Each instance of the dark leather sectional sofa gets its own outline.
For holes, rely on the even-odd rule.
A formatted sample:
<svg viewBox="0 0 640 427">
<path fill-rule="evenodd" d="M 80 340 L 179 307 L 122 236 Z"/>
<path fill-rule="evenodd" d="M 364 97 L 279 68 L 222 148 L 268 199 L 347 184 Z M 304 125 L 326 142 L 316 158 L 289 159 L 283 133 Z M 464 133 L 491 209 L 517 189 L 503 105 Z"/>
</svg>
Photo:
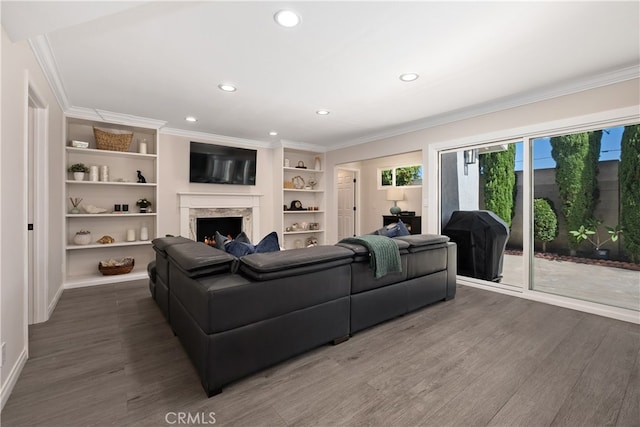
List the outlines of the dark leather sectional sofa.
<svg viewBox="0 0 640 427">
<path fill-rule="evenodd" d="M 209 397 L 220 392 L 223 386 L 235 380 L 324 344 L 344 342 L 350 335 L 379 323 L 439 301 L 453 299 L 456 291 L 456 247 L 446 236 L 428 235 L 411 235 L 393 239 L 401 254 L 402 272 L 375 278 L 369 266 L 369 251 L 362 245 L 345 243 L 276 252 L 247 255 L 239 259 L 215 248 L 180 237 L 166 237 L 153 240 L 157 260 L 149 265 L 149 285 L 151 293 L 193 362 Z"/>
</svg>

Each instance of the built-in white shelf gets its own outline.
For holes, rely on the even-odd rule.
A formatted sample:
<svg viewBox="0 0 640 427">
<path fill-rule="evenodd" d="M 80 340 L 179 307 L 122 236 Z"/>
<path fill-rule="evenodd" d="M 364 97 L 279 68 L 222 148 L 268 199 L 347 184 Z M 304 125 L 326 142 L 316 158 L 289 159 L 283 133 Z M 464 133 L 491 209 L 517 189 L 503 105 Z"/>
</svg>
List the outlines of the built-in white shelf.
<svg viewBox="0 0 640 427">
<path fill-rule="evenodd" d="M 67 289 L 90 286 L 101 285 L 117 282 L 125 282 L 144 279 L 148 279 L 148 274 L 146 270 L 146 264 L 143 266 L 136 265 L 130 273 L 117 275 L 109 275 L 105 276 L 98 272 L 94 274 L 80 275 L 68 277 L 64 284 L 64 288 Z"/>
<path fill-rule="evenodd" d="M 284 214 L 310 214 L 323 213 L 326 211 L 322 210 L 302 210 L 300 211 L 283 211 Z"/>
<path fill-rule="evenodd" d="M 324 153 L 314 150 L 309 150 L 292 147 L 282 146 L 281 159 L 283 165 L 281 174 L 282 182 L 281 204 L 284 208 L 281 215 L 281 226 L 280 233 L 282 246 L 287 249 L 298 247 L 301 243 L 297 236 L 307 237 L 316 236 L 319 245 L 326 244 L 326 234 L 323 229 L 315 230 L 307 230 L 285 231 L 295 222 L 299 223 L 303 220 L 315 223 L 320 227 L 326 227 L 326 196 L 325 191 L 326 185 L 325 181 L 326 175 L 321 166 L 325 164 L 325 158 Z M 298 201 L 305 207 L 315 207 L 319 210 L 287 210 L 293 203 Z M 301 188 L 283 188 L 292 187 L 291 183 L 299 185 L 305 183 Z M 308 168 L 298 168 L 294 166 L 303 162 Z M 315 181 L 314 188 L 308 185 L 309 181 Z M 299 175 L 303 180 L 296 179 Z"/>
<path fill-rule="evenodd" d="M 118 181 L 113 182 L 109 181 L 110 182 L 98 181 L 88 181 L 67 180 L 65 184 L 85 185 L 116 186 L 128 186 L 151 187 L 156 187 L 158 183 L 148 183 L 126 182 L 116 182 Z"/>
<path fill-rule="evenodd" d="M 284 235 L 290 235 L 303 234 L 307 234 L 324 233 L 324 230 L 305 230 L 301 231 L 297 231 L 287 232 L 283 232 Z"/>
<path fill-rule="evenodd" d="M 286 171 L 292 171 L 304 173 L 306 172 L 309 173 L 324 173 L 324 171 L 322 170 L 309 169 L 292 167 L 283 167 L 283 170 Z"/>
<path fill-rule="evenodd" d="M 134 152 L 130 152 L 105 150 L 86 148 L 66 147 L 67 152 L 70 153 L 84 154 L 100 156 L 115 157 L 123 157 L 145 159 L 152 159 L 157 158 L 157 154 L 142 154 Z"/>
<path fill-rule="evenodd" d="M 84 245 L 71 244 L 66 247 L 67 250 L 72 250 L 95 249 L 101 249 L 117 247 L 149 245 L 151 244 L 150 239 L 146 241 L 120 242 L 116 242 L 108 244 L 95 243 Z"/>
<path fill-rule="evenodd" d="M 154 257 L 151 240 L 158 236 L 158 212 L 140 213 L 135 201 L 145 197 L 155 206 L 158 202 L 158 192 L 159 140 L 157 128 L 98 121 L 65 115 L 64 140 L 68 142 L 76 140 L 88 142 L 90 148 L 64 147 L 65 174 L 60 177 L 65 189 L 65 210 L 62 225 L 66 239 L 60 244 L 63 254 L 65 288 L 72 288 L 147 278 L 146 266 Z M 97 150 L 93 130 L 94 126 L 115 131 L 126 131 L 133 133 L 130 151 Z M 133 257 L 136 265 L 131 273 L 120 275 L 102 275 L 98 270 L 99 261 Z M 97 166 L 100 172 L 107 168 L 109 180 L 105 181 L 92 181 L 86 180 L 76 181 L 66 168 L 77 163 L 82 163 L 89 167 Z M 83 199 L 83 204 L 109 208 L 105 213 L 90 214 L 80 208 L 82 213 L 73 214 L 67 201 L 73 198 Z M 87 245 L 77 245 L 73 243 L 73 235 L 80 229 L 92 230 L 92 241 Z M 147 228 L 149 240 L 125 241 L 126 231 L 134 229 L 138 237 L 142 226 Z M 96 242 L 103 235 L 115 236 L 117 241 L 108 245 Z M 126 213 L 112 211 L 115 204 L 128 204 L 131 210 Z M 139 153 L 140 141 L 146 141 L 148 150 L 145 154 Z M 139 174 L 143 175 L 147 182 L 138 183 Z"/>
</svg>

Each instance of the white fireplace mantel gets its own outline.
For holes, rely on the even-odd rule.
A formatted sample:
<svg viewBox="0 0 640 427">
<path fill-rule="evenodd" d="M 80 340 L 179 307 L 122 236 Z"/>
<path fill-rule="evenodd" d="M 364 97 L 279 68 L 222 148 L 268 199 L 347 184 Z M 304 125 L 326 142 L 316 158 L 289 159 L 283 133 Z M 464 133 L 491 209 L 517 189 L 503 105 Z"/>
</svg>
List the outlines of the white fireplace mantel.
<svg viewBox="0 0 640 427">
<path fill-rule="evenodd" d="M 200 209 L 204 210 L 209 209 L 247 209 L 251 210 L 251 237 L 252 241 L 258 241 L 260 237 L 259 223 L 260 215 L 260 202 L 261 194 L 236 193 L 208 193 L 178 192 L 180 215 L 180 235 L 187 237 L 191 237 L 192 231 L 190 228 L 190 217 Z"/>
</svg>

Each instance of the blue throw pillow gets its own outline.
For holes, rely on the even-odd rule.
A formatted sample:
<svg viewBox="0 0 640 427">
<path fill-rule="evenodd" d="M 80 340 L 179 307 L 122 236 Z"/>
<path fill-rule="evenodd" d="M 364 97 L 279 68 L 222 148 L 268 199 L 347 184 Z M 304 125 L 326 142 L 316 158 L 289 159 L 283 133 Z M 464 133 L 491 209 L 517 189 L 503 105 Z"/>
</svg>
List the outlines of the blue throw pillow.
<svg viewBox="0 0 640 427">
<path fill-rule="evenodd" d="M 277 232 L 273 231 L 263 238 L 255 247 L 255 253 L 260 253 L 275 252 L 280 250 Z"/>
<path fill-rule="evenodd" d="M 240 257 L 251 254 L 257 252 L 254 246 L 248 243 L 240 242 L 236 240 L 233 240 L 228 242 L 228 243 L 224 245 L 224 250 L 228 253 L 237 257 Z"/>
<path fill-rule="evenodd" d="M 250 240 L 244 231 L 242 231 L 236 236 L 235 240 L 241 242 L 249 244 L 251 244 L 251 242 Z"/>
<path fill-rule="evenodd" d="M 389 226 L 387 226 L 387 237 L 393 237 L 410 235 L 410 233 L 407 229 L 404 223 L 399 219 L 398 218 L 398 222 Z"/>
</svg>

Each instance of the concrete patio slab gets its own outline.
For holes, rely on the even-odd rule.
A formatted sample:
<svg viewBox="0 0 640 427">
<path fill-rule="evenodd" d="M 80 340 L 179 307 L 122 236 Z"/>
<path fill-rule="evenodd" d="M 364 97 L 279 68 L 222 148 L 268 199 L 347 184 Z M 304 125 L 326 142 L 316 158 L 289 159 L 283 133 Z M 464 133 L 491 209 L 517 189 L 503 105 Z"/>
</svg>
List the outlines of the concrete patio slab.
<svg viewBox="0 0 640 427">
<path fill-rule="evenodd" d="M 631 270 L 594 265 L 583 264 L 565 261 L 534 258 L 533 286 L 534 290 L 623 308 L 640 311 L 640 272 Z M 523 260 L 521 255 L 505 255 L 504 260 L 502 284 L 522 286 L 523 280 Z"/>
</svg>

